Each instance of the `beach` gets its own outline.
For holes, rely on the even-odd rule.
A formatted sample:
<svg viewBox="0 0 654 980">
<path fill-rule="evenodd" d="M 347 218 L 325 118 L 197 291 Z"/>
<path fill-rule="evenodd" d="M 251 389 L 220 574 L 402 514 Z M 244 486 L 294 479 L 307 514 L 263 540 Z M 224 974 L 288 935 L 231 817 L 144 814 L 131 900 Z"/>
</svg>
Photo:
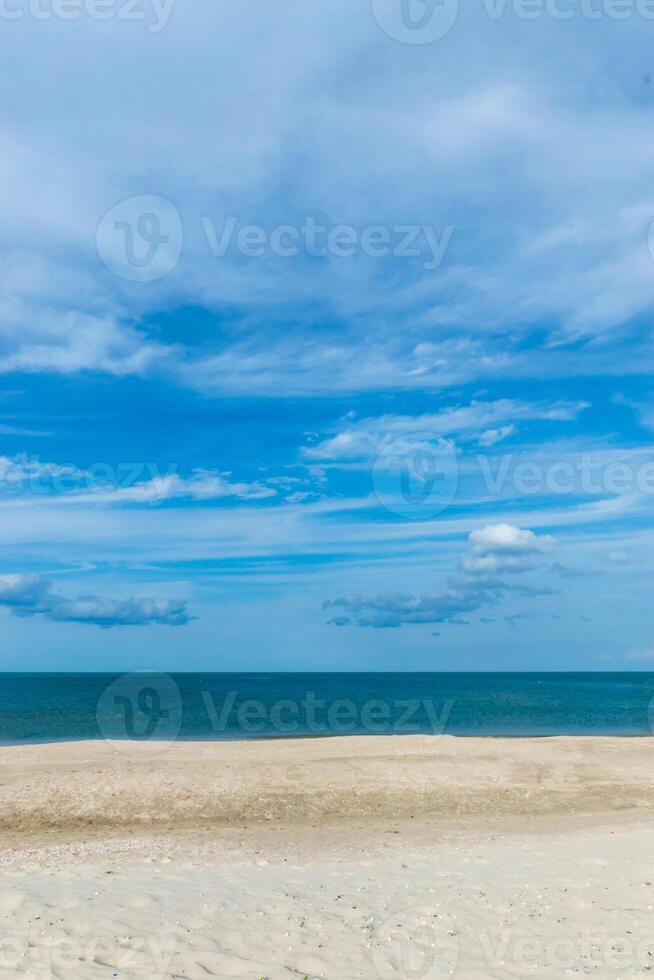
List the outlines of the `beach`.
<svg viewBox="0 0 654 980">
<path fill-rule="evenodd" d="M 169 744 L 82 742 L 0 748 L 1 969 L 7 977 L 261 977 L 389 978 L 597 976 L 626 978 L 646 975 L 654 965 L 654 788 L 651 773 L 653 742 L 645 738 L 470 739 L 410 736 Z"/>
<path fill-rule="evenodd" d="M 419 735 L 197 742 L 85 741 L 0 748 L 0 830 L 40 832 L 136 828 L 205 828 L 255 822 L 400 819 L 424 815 L 442 822 L 460 818 L 579 813 L 593 815 L 654 806 L 653 758 L 654 742 L 649 738 L 579 737 L 491 739 Z"/>
</svg>

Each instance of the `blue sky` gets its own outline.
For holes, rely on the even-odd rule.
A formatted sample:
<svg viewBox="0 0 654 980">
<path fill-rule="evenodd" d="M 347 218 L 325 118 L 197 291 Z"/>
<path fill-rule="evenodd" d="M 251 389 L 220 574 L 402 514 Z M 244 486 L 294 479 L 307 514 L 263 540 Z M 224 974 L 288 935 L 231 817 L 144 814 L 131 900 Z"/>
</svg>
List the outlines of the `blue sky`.
<svg viewBox="0 0 654 980">
<path fill-rule="evenodd" d="M 654 92 L 653 35 L 645 5 L 546 3 L 532 19 L 519 3 L 430 6 L 410 0 L 414 26 L 401 28 L 401 0 L 158 4 L 140 0 L 129 17 L 120 0 L 99 20 L 90 0 L 75 0 L 77 16 L 64 20 L 56 3 L 43 0 L 40 17 L 28 3 L 2 6 L 2 61 L 16 95 L 0 109 L 0 548 L 0 669 L 647 669 L 653 662 L 650 602 L 654 443 L 652 381 Z"/>
</svg>

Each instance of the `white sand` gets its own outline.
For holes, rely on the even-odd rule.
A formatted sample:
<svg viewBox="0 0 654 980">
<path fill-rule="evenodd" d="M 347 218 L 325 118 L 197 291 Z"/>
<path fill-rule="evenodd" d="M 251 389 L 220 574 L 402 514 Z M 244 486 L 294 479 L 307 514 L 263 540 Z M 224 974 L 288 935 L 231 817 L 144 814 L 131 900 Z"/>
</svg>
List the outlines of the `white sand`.
<svg viewBox="0 0 654 980">
<path fill-rule="evenodd" d="M 384 841 L 360 838 L 359 856 L 333 856 L 322 840 L 322 854 L 295 853 L 292 838 L 255 860 L 208 854 L 183 860 L 180 841 L 148 841 L 96 846 L 74 859 L 66 846 L 41 853 L 35 868 L 24 855 L 13 855 L 3 872 L 0 904 L 2 976 L 107 978 L 112 977 L 322 977 L 344 980 L 359 978 L 477 978 L 586 976 L 620 978 L 643 977 L 654 963 L 654 827 L 630 827 L 625 830 L 601 828 L 488 836 L 480 831 L 460 834 L 427 847 L 415 845 L 400 832 L 385 848 Z"/>
<path fill-rule="evenodd" d="M 227 823 L 196 818 L 209 799 L 215 803 L 215 785 L 178 807 L 197 784 L 189 746 L 171 756 L 128 759 L 122 788 L 114 784 L 114 755 L 101 746 L 1 749 L 0 811 L 5 828 L 0 847 L 0 978 L 212 977 L 424 980 L 587 976 L 625 980 L 654 973 L 654 827 L 651 780 L 644 765 L 654 747 L 648 740 L 604 740 L 607 744 L 555 740 L 503 743 L 461 740 L 427 754 L 426 773 L 444 788 L 449 806 L 463 784 L 464 817 L 441 806 L 431 815 L 418 760 L 423 748 L 397 740 L 342 740 L 291 746 L 210 748 L 203 759 L 213 760 L 216 752 L 226 763 L 232 793 Z M 323 766 L 330 808 L 356 775 L 365 790 L 342 820 L 327 816 L 323 796 L 309 818 L 268 820 L 271 795 L 285 793 L 295 778 L 295 799 L 303 799 L 319 773 L 303 770 L 309 759 Z M 79 810 L 87 815 L 118 791 L 118 830 L 93 818 L 83 830 L 70 808 L 71 779 L 78 792 L 95 793 L 105 765 L 107 780 L 95 801 L 81 797 Z M 153 817 L 145 827 L 141 816 L 166 785 L 170 794 L 165 827 Z M 244 768 L 238 793 L 231 766 L 242 765 L 245 752 L 259 767 L 252 786 Z M 506 804 L 517 788 L 506 783 L 518 772 L 518 786 L 534 788 L 510 816 Z M 30 803 L 29 820 L 9 823 L 12 798 Z M 262 791 L 267 805 L 253 809 L 249 820 L 235 817 L 243 802 L 253 799 Z M 558 787 L 546 815 L 539 815 L 543 784 Z M 403 792 L 422 804 L 418 815 L 407 815 L 398 802 Z M 283 759 L 286 776 L 280 787 L 265 784 L 264 770 L 270 778 Z M 418 790 L 406 781 L 391 785 L 404 769 L 408 754 Z M 362 806 L 371 792 L 377 805 L 373 816 Z M 616 796 L 619 783 L 629 788 L 627 802 Z M 50 801 L 54 822 L 38 810 Z M 565 793 L 577 812 L 566 816 Z M 482 788 L 493 786 L 484 809 Z M 202 768 L 203 748 L 193 763 Z"/>
</svg>

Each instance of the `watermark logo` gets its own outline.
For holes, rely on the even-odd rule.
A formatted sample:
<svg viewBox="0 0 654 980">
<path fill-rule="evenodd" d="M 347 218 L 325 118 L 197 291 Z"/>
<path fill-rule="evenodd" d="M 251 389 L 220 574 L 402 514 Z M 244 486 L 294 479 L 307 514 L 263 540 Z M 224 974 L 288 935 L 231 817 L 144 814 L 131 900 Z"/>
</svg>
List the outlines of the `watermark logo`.
<svg viewBox="0 0 654 980">
<path fill-rule="evenodd" d="M 372 957 L 378 976 L 383 980 L 446 980 L 453 975 L 458 963 L 459 952 L 457 935 L 452 920 L 441 912 L 428 906 L 416 906 L 391 915 L 378 929 L 373 940 Z"/>
<path fill-rule="evenodd" d="M 372 0 L 372 9 L 375 20 L 383 31 L 392 39 L 402 43 L 415 45 L 432 43 L 444 37 L 454 27 L 459 11 L 459 0 Z"/>
<path fill-rule="evenodd" d="M 139 195 L 125 199 L 110 209 L 101 220 L 96 233 L 96 243 L 99 256 L 110 271 L 123 279 L 134 282 L 151 282 L 161 279 L 176 267 L 181 255 L 183 243 L 183 232 L 180 216 L 176 207 L 165 198 L 155 195 Z"/>
<path fill-rule="evenodd" d="M 151 671 L 136 671 L 122 676 L 109 685 L 98 700 L 97 719 L 99 729 L 104 738 L 112 741 L 119 750 L 146 743 L 156 743 L 156 748 L 163 751 L 178 737 L 182 722 L 182 701 L 178 686 L 168 674 Z"/>
<path fill-rule="evenodd" d="M 385 442 L 375 458 L 372 470 L 372 483 L 376 495 L 387 510 L 404 518 L 418 520 L 432 519 L 451 504 L 456 494 L 458 485 L 458 465 L 456 452 L 451 443 L 428 432 L 415 432 Z"/>
</svg>

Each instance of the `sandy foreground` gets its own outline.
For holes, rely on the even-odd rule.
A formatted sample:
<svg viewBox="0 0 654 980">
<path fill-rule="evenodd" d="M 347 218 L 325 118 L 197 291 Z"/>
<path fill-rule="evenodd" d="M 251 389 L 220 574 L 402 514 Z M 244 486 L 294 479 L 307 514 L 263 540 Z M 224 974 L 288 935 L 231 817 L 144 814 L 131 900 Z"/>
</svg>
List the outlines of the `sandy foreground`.
<svg viewBox="0 0 654 980">
<path fill-rule="evenodd" d="M 406 736 L 239 743 L 178 743 L 168 746 L 97 742 L 0 748 L 0 978 L 214 977 L 420 980 L 582 976 L 629 978 L 654 974 L 654 740 L 642 738 L 470 739 Z"/>
</svg>

